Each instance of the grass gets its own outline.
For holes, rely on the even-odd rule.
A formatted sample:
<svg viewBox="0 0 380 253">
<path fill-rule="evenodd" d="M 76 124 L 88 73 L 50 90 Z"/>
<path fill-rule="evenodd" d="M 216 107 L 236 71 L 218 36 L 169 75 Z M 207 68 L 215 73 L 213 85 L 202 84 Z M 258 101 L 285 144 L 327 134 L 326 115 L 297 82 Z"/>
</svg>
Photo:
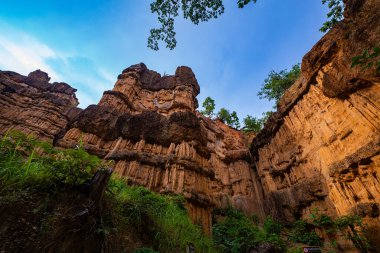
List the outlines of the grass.
<svg viewBox="0 0 380 253">
<path fill-rule="evenodd" d="M 269 218 L 265 221 L 263 229 L 258 226 L 255 218 L 249 218 L 239 211 L 230 207 L 226 209 L 217 211 L 215 215 L 220 215 L 219 221 L 216 222 L 213 226 L 213 235 L 215 243 L 217 246 L 218 252 L 229 253 L 234 253 L 247 252 L 261 244 L 266 242 L 272 244 L 274 252 L 284 252 L 285 248 L 285 243 L 280 235 L 282 227 L 272 219 Z"/>
<path fill-rule="evenodd" d="M 95 156 L 90 155 L 80 147 L 76 149 L 59 150 L 54 148 L 48 143 L 39 141 L 35 137 L 17 132 L 9 132 L 0 139 L 0 191 L 17 190 L 28 188 L 35 189 L 41 189 L 43 188 L 51 190 L 62 184 L 69 185 L 79 185 L 89 181 L 96 170 L 104 166 L 103 161 Z"/>
<path fill-rule="evenodd" d="M 185 209 L 185 201 L 182 196 L 174 195 L 173 196 L 154 193 L 140 186 L 128 186 L 125 180 L 114 175 L 110 181 L 108 198 L 111 200 L 113 213 L 109 217 L 107 221 L 109 227 L 108 230 L 116 233 L 120 230 L 122 230 L 129 226 L 133 226 L 139 234 L 144 234 L 152 239 L 151 244 L 152 248 L 159 252 L 186 252 L 186 247 L 189 243 L 193 243 L 198 252 L 214 252 L 212 239 L 203 234 L 200 228 L 192 223 Z"/>
<path fill-rule="evenodd" d="M 296 221 L 292 226 L 285 228 L 271 218 L 267 218 L 262 227 L 258 227 L 258 217 L 247 217 L 240 212 L 232 208 L 217 211 L 214 216 L 213 233 L 213 239 L 202 233 L 201 228 L 191 222 L 186 210 L 184 197 L 180 195 L 160 195 L 138 186 L 129 186 L 125 180 L 113 174 L 108 185 L 108 190 L 104 199 L 104 206 L 101 212 L 103 223 L 96 229 L 96 233 L 104 236 L 112 252 L 121 252 L 134 249 L 138 252 L 154 252 L 169 253 L 186 252 L 186 248 L 189 243 L 194 244 L 196 252 L 213 253 L 211 252 L 232 253 L 246 252 L 263 244 L 268 244 L 277 252 L 286 252 L 288 246 L 300 244 L 317 245 L 324 245 L 323 239 L 318 236 L 316 230 L 323 231 L 333 238 L 343 234 L 357 246 L 364 253 L 370 248 L 365 236 L 365 228 L 359 216 L 343 216 L 335 220 L 324 214 L 320 214 L 317 210 L 310 215 L 310 219 Z M 62 199 L 72 198 L 64 195 L 66 190 L 88 185 L 95 171 L 108 166 L 100 159 L 87 153 L 80 145 L 75 149 L 58 149 L 29 135 L 22 134 L 17 132 L 9 132 L 0 139 L 0 202 L 10 206 L 14 203 L 20 203 L 27 198 L 43 203 L 34 205 L 32 212 L 39 214 L 48 227 L 56 217 L 52 214 L 45 213 L 50 202 L 55 198 L 55 193 L 59 192 Z M 288 252 L 298 252 L 300 248 L 294 247 L 289 247 Z M 46 200 L 37 198 L 43 196 Z M 41 227 L 45 224 L 36 224 Z"/>
</svg>

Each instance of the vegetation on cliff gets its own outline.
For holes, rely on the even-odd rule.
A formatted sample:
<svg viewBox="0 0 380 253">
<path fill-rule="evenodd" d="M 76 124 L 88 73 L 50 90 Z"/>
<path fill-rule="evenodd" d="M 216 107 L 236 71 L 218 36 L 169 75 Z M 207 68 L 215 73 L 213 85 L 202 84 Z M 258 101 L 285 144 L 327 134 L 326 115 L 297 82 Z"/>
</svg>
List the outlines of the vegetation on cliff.
<svg viewBox="0 0 380 253">
<path fill-rule="evenodd" d="M 21 210 L 21 219 L 32 225 L 31 231 L 19 228 L 26 235 L 17 247 L 10 242 L 13 235 L 5 225 L 6 230 L 0 233 L 1 249 L 7 251 L 24 250 L 28 248 L 37 251 L 53 246 L 54 250 L 72 249 L 73 244 L 67 241 L 76 241 L 67 238 L 73 226 L 81 233 L 85 232 L 86 236 L 97 238 L 104 243 L 93 250 L 100 251 L 99 247 L 103 247 L 112 252 L 129 252 L 140 245 L 152 247 L 160 252 L 184 252 L 188 242 L 192 242 L 201 252 L 213 252 L 213 244 L 211 239 L 203 234 L 200 228 L 192 223 L 186 212 L 183 197 L 156 194 L 141 187 L 127 185 L 126 181 L 115 176 L 110 179 L 102 204 L 94 209 L 95 204 L 93 200 L 88 198 L 94 172 L 108 165 L 95 156 L 90 155 L 79 146 L 75 149 L 66 149 L 62 150 L 54 148 L 48 143 L 41 142 L 33 137 L 16 132 L 5 135 L 0 142 L 0 198 L 2 219 L 12 221 L 11 210 L 21 204 L 25 206 L 25 211 Z M 82 252 L 82 246 L 78 246 L 74 252 Z M 61 222 L 76 223 L 66 227 Z M 73 233 L 71 237 L 77 237 L 78 233 Z M 78 221 L 72 217 L 82 217 Z M 50 246 L 49 240 L 56 242 Z M 86 213 L 90 213 L 89 217 L 85 217 Z M 63 225 L 62 229 L 55 228 Z M 92 252 L 88 248 L 84 251 Z M 12 233 L 20 233 L 19 230 Z M 88 230 L 82 231 L 89 226 Z"/>
<path fill-rule="evenodd" d="M 293 65 L 292 69 L 290 70 L 285 69 L 277 72 L 273 70 L 269 72 L 268 77 L 264 81 L 260 90 L 257 95 L 258 95 L 260 99 L 274 100 L 277 104 L 278 102 L 284 94 L 287 89 L 297 80 L 301 72 L 300 63 Z"/>
<path fill-rule="evenodd" d="M 9 133 L 0 139 L 0 213 L 4 223 L 4 229 L 0 233 L 1 250 L 10 251 L 29 250 L 34 251 L 45 250 L 79 252 L 91 252 L 103 250 L 107 252 L 176 252 L 185 252 L 189 243 L 193 244 L 198 252 L 221 252 L 225 253 L 258 252 L 264 249 L 271 252 L 285 252 L 290 245 L 299 243 L 309 245 L 319 245 L 323 246 L 324 242 L 320 233 L 326 233 L 333 247 L 336 237 L 343 234 L 365 253 L 368 247 L 362 222 L 358 216 L 343 216 L 335 220 L 328 216 L 317 211 L 311 214 L 309 220 L 300 220 L 289 226 L 285 227 L 268 217 L 260 228 L 256 216 L 248 217 L 233 208 L 215 210 L 213 217 L 213 238 L 203 235 L 200 227 L 193 224 L 187 214 L 184 197 L 180 195 L 161 195 L 150 191 L 140 186 L 130 186 L 125 179 L 115 176 L 102 186 L 108 189 L 98 204 L 92 193 L 96 171 L 103 170 L 109 165 L 98 158 L 89 154 L 79 145 L 74 149 L 57 149 L 32 137 L 19 133 Z"/>
<path fill-rule="evenodd" d="M 260 99 L 274 100 L 276 104 L 277 104 L 288 88 L 297 80 L 299 76 L 301 71 L 299 63 L 294 65 L 291 70 L 283 69 L 285 70 L 275 71 L 273 70 L 269 72 L 268 77 L 264 81 L 260 90 L 257 95 L 258 95 Z M 223 107 L 216 114 L 214 113 L 215 107 L 215 100 L 208 96 L 202 104 L 203 109 L 201 113 L 206 116 L 212 118 L 216 115 L 216 117 L 226 124 L 237 129 L 240 129 L 240 122 L 236 112 L 235 111 L 231 112 L 227 109 Z M 244 124 L 242 130 L 246 132 L 253 132 L 257 133 L 263 128 L 265 123 L 273 112 L 271 111 L 262 113 L 262 117 L 254 117 L 248 114 L 243 120 Z"/>
</svg>

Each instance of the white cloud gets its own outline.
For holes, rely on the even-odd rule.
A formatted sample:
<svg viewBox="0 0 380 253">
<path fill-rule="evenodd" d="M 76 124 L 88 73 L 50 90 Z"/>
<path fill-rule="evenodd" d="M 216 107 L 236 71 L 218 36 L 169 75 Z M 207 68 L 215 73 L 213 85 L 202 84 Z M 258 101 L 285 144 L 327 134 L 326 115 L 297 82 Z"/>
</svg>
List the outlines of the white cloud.
<svg viewBox="0 0 380 253">
<path fill-rule="evenodd" d="M 1 69 L 15 71 L 26 75 L 30 72 L 39 69 L 48 73 L 55 82 L 60 78 L 59 74 L 50 67 L 46 62 L 48 59 L 57 58 L 59 57 L 55 51 L 46 45 L 40 42 L 34 38 L 24 33 L 12 31 L 10 33 L 8 28 L 7 32 L 0 34 L 0 65 Z"/>
<path fill-rule="evenodd" d="M 112 88 L 116 80 L 116 76 L 113 75 L 105 69 L 97 66 L 94 61 L 86 57 L 64 53 L 48 45 L 29 34 L 10 27 L 0 22 L 0 30 L 3 31 L 0 35 L 0 69 L 14 71 L 24 75 L 27 75 L 34 70 L 39 69 L 47 73 L 51 77 L 51 81 L 66 82 L 78 90 L 77 96 L 80 102 L 80 107 L 83 108 L 90 104 L 97 103 L 104 91 Z"/>
</svg>

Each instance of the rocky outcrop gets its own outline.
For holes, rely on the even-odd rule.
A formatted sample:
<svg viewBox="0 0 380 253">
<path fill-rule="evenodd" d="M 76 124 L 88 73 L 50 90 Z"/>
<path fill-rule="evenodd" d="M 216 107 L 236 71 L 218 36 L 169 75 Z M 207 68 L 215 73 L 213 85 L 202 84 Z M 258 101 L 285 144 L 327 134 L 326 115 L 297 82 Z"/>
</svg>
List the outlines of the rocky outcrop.
<svg viewBox="0 0 380 253">
<path fill-rule="evenodd" d="M 28 133 L 34 134 L 47 141 L 53 141 L 55 135 L 57 135 L 75 115 L 79 113 L 80 109 L 76 107 L 79 103 L 75 95 L 76 90 L 65 83 L 49 83 L 50 79 L 47 74 L 39 70 L 37 70 L 25 76 L 9 71 L 0 71 L 0 134 L 4 134 L 7 130 L 19 130 Z"/>
<path fill-rule="evenodd" d="M 115 161 L 114 171 L 128 179 L 129 183 L 141 185 L 158 192 L 183 194 L 188 201 L 189 214 L 195 222 L 203 226 L 205 231 L 210 232 L 211 222 L 211 212 L 213 208 L 232 205 L 249 213 L 263 213 L 258 202 L 261 185 L 254 183 L 253 174 L 250 168 L 250 155 L 245 136 L 238 131 L 227 126 L 221 122 L 208 119 L 195 111 L 197 104 L 196 96 L 199 92 L 199 85 L 191 69 L 187 67 L 178 67 L 174 76 L 161 76 L 157 73 L 148 69 L 143 63 L 126 68 L 119 77 L 112 91 L 106 91 L 98 104 L 90 106 L 84 110 L 69 124 L 65 133 L 57 138 L 57 145 L 64 147 L 74 147 L 80 140 L 88 151 L 105 159 Z"/>
<path fill-rule="evenodd" d="M 247 149 L 250 138 L 218 121 L 204 117 L 196 111 L 198 104 L 196 97 L 200 89 L 194 74 L 189 67 L 178 67 L 174 75 L 164 76 L 150 70 L 143 64 L 134 65 L 124 70 L 118 78 L 113 90 L 105 92 L 97 105 L 92 105 L 84 110 L 78 109 L 74 89 L 64 83 L 49 83 L 48 75 L 40 71 L 33 72 L 26 77 L 12 72 L 0 72 L 0 134 L 12 128 L 35 134 L 59 146 L 70 148 L 82 143 L 86 150 L 104 159 L 114 161 L 114 172 L 124 177 L 132 184 L 142 185 L 159 193 L 182 193 L 188 201 L 187 209 L 194 222 L 202 225 L 205 231 L 210 232 L 212 208 L 232 205 L 250 214 L 255 213 L 262 217 L 270 215 L 288 224 L 301 217 L 305 218 L 316 208 L 332 216 L 358 214 L 367 221 L 370 239 L 379 249 L 380 215 L 380 78 L 373 68 L 351 67 L 352 58 L 377 45 L 380 41 L 379 0 L 346 0 L 345 19 L 324 36 L 303 59 L 301 75 L 294 85 L 287 91 L 278 105 L 278 110 L 269 119 L 263 131 L 253 138 L 251 146 Z M 344 252 L 356 251 L 343 243 L 340 248 Z"/>
<path fill-rule="evenodd" d="M 372 50 L 380 41 L 380 6 L 378 1 L 369 0 L 367 1 L 346 1 L 345 19 L 322 38 L 303 59 L 301 77 L 285 94 L 278 106 L 278 110 L 269 120 L 264 129 L 254 140 L 251 147 L 256 169 L 261 181 L 264 194 L 263 205 L 266 213 L 274 216 L 286 222 L 291 222 L 300 217 L 306 217 L 315 207 L 334 216 L 350 214 L 360 214 L 368 223 L 372 242 L 378 245 L 378 236 L 380 232 L 380 219 L 379 214 L 380 198 L 380 79 L 374 68 L 364 69 L 359 67 L 351 68 L 351 58 L 362 54 L 364 50 Z"/>
</svg>

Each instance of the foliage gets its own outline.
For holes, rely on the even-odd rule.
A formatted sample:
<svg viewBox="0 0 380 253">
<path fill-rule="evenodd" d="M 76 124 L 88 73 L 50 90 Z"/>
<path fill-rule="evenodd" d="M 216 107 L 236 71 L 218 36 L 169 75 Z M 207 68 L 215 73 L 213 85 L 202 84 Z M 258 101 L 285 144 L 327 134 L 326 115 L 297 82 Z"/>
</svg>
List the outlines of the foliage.
<svg viewBox="0 0 380 253">
<path fill-rule="evenodd" d="M 247 116 L 247 117 L 243 119 L 244 124 L 243 131 L 248 132 L 253 132 L 258 133 L 263 128 L 263 124 L 262 119 L 258 118 L 248 115 Z"/>
<path fill-rule="evenodd" d="M 156 0 L 150 4 L 152 14 L 156 13 L 161 26 L 160 28 L 151 29 L 149 38 L 148 39 L 148 47 L 154 50 L 159 50 L 158 43 L 160 40 L 166 43 L 166 47 L 172 50 L 175 48 L 177 42 L 175 38 L 174 23 L 174 18 L 180 14 L 178 12 L 180 8 L 183 13 L 183 17 L 190 20 L 193 24 L 198 24 L 220 16 L 220 15 L 224 13 L 224 6 L 221 0 L 201 0 L 197 1 L 181 0 Z"/>
<path fill-rule="evenodd" d="M 158 253 L 158 252 L 148 248 L 140 248 L 136 250 L 132 253 Z"/>
<path fill-rule="evenodd" d="M 271 228 L 278 226 L 272 223 L 273 227 L 268 223 L 273 222 L 268 220 L 267 227 L 269 230 L 260 229 L 254 222 L 239 211 L 230 207 L 224 210 L 223 209 L 224 219 L 218 222 L 213 225 L 213 234 L 214 242 L 219 252 L 228 253 L 236 253 L 245 252 L 258 245 L 263 242 L 269 242 L 280 249 L 285 249 L 285 245 L 279 234 L 276 234 L 277 230 L 275 229 L 271 232 Z"/>
<path fill-rule="evenodd" d="M 297 246 L 289 248 L 288 248 L 286 252 L 289 253 L 302 253 L 304 252 L 302 248 L 300 247 L 295 247 Z"/>
<path fill-rule="evenodd" d="M 162 195 L 154 193 L 142 187 L 128 186 L 125 180 L 116 176 L 112 176 L 108 186 L 108 191 L 105 198 L 107 203 L 103 211 L 103 220 L 104 226 L 97 230 L 107 238 L 111 236 L 128 234 L 133 226 L 138 233 L 153 239 L 150 245 L 152 249 L 144 248 L 139 249 L 134 252 L 184 252 L 189 242 L 194 244 L 197 252 L 215 252 L 215 248 L 220 252 L 231 253 L 244 252 L 266 241 L 285 253 L 286 247 L 283 237 L 287 237 L 291 242 L 312 245 L 323 245 L 323 241 L 316 232 L 317 229 L 333 236 L 343 234 L 365 253 L 370 247 L 365 235 L 365 227 L 360 217 L 353 215 L 341 216 L 335 220 L 315 209 L 308 220 L 298 220 L 289 229 L 285 228 L 269 217 L 264 221 L 263 228 L 258 227 L 257 217 L 247 217 L 237 210 L 229 208 L 222 211 L 224 218 L 215 222 L 213 226 L 213 241 L 202 233 L 200 227 L 192 223 L 186 212 L 184 196 L 178 195 Z M 82 185 L 90 180 L 95 170 L 105 165 L 97 158 L 88 154 L 80 147 L 74 150 L 57 150 L 49 144 L 42 142 L 31 136 L 15 132 L 7 134 L 0 139 L 0 193 L 8 192 L 4 199 L 11 201 L 14 195 L 8 193 L 17 190 L 26 196 L 31 189 L 37 190 L 50 191 L 60 186 Z M 38 207 L 34 212 L 46 207 Z M 296 252 L 296 248 L 288 252 Z"/>
<path fill-rule="evenodd" d="M 262 99 L 264 98 L 269 100 L 273 100 L 277 103 L 283 95 L 286 90 L 296 81 L 300 74 L 300 64 L 295 64 L 290 71 L 286 70 L 282 70 L 278 72 L 273 71 L 275 70 L 270 71 L 267 78 L 265 79 L 261 89 L 258 93 L 259 98 Z"/>
<path fill-rule="evenodd" d="M 371 53 L 367 50 L 366 50 L 361 54 L 363 55 L 356 56 L 352 58 L 352 62 L 351 67 L 360 66 L 361 66 L 362 69 L 368 69 L 374 66 L 376 67 L 376 73 L 380 75 L 380 47 L 374 47 Z"/>
<path fill-rule="evenodd" d="M 268 234 L 277 234 L 277 235 L 281 234 L 283 227 L 280 223 L 276 222 L 272 217 L 267 217 L 264 222 L 263 228 L 266 232 Z"/>
<path fill-rule="evenodd" d="M 329 19 L 330 20 L 326 21 L 320 29 L 321 32 L 325 32 L 327 31 L 340 21 L 342 20 L 343 16 L 344 4 L 342 0 L 322 0 L 322 4 L 326 4 L 327 3 L 330 10 L 327 15 L 327 16 Z"/>
<path fill-rule="evenodd" d="M 346 237 L 348 239 L 352 241 L 358 249 L 360 249 L 366 252 L 370 247 L 370 246 L 365 234 L 365 228 L 360 217 L 356 215 L 349 215 L 347 216 L 342 216 L 336 219 L 337 220 L 333 223 L 337 231 L 345 231 Z"/>
<path fill-rule="evenodd" d="M 202 107 L 205 109 L 201 111 L 202 114 L 206 116 L 211 118 L 214 114 L 215 106 L 215 102 L 211 97 L 207 97 L 203 103 L 202 102 Z"/>
<path fill-rule="evenodd" d="M 222 108 L 219 111 L 216 116 L 223 122 L 236 129 L 240 129 L 240 124 L 239 119 L 236 112 L 234 110 L 231 114 L 229 110 Z M 200 112 L 204 115 L 210 118 L 214 116 L 215 105 L 215 101 L 210 97 L 207 97 L 203 103 L 202 102 L 202 107 L 205 109 Z"/>
<path fill-rule="evenodd" d="M 221 108 L 217 114 L 217 117 L 223 122 L 228 125 L 237 129 L 240 128 L 240 124 L 239 119 L 235 111 L 234 110 L 231 114 L 230 111 L 225 108 Z"/>
<path fill-rule="evenodd" d="M 299 220 L 294 223 L 290 231 L 288 236 L 291 241 L 299 243 L 302 243 L 314 246 L 322 246 L 323 244 L 322 238 L 319 237 L 316 232 L 316 229 L 322 230 L 326 232 L 331 235 L 343 234 L 348 239 L 352 241 L 358 249 L 365 251 L 369 249 L 369 243 L 365 235 L 365 228 L 360 217 L 356 215 L 350 215 L 342 216 L 334 220 L 326 214 L 320 213 L 318 209 L 314 209 L 310 216 L 310 221 L 303 220 Z"/>
<path fill-rule="evenodd" d="M 302 243 L 313 246 L 321 246 L 322 244 L 321 238 L 318 236 L 313 228 L 307 221 L 303 220 L 299 220 L 294 223 L 292 228 L 289 233 L 289 239 L 294 242 Z"/>
<path fill-rule="evenodd" d="M 230 114 L 231 120 L 231 126 L 237 129 L 241 128 L 240 127 L 240 124 L 239 119 L 236 112 L 234 111 Z"/>
<path fill-rule="evenodd" d="M 94 172 L 100 167 L 104 166 L 100 159 L 85 152 L 81 146 L 77 149 L 63 150 L 54 149 L 50 144 L 44 142 L 38 141 L 35 137 L 18 132 L 9 132 L 0 139 L 0 190 L 12 188 L 20 189 L 32 186 L 35 187 L 53 187 L 58 184 L 76 185 L 85 183 L 90 180 Z"/>
<path fill-rule="evenodd" d="M 238 6 L 239 8 L 243 8 L 243 7 L 251 2 L 255 3 L 258 1 L 256 0 L 238 0 Z"/>
<path fill-rule="evenodd" d="M 257 133 L 261 131 L 265 124 L 268 119 L 273 112 L 272 111 L 268 111 L 263 113 L 261 118 L 254 117 L 249 115 L 247 115 L 247 117 L 243 119 L 244 124 L 243 131 L 248 132 L 252 132 Z"/>
<path fill-rule="evenodd" d="M 183 196 L 173 195 L 175 196 L 156 194 L 142 187 L 132 186 L 128 186 L 123 179 L 116 176 L 112 176 L 109 185 L 109 191 L 113 193 L 106 197 L 112 202 L 112 212 L 105 217 L 105 222 L 107 227 L 107 231 L 112 231 L 117 234 L 124 229 L 130 229 L 131 226 L 136 228 L 138 232 L 142 233 L 150 238 L 154 238 L 153 245 L 153 249 L 159 252 L 185 252 L 188 243 L 192 242 L 197 250 L 197 252 L 213 252 L 213 245 L 211 239 L 201 233 L 201 229 L 192 223 L 184 207 L 184 200 Z"/>
<path fill-rule="evenodd" d="M 150 35 L 148 38 L 148 47 L 154 50 L 159 50 L 158 42 L 163 41 L 170 50 L 174 49 L 176 47 L 177 41 L 175 37 L 176 33 L 174 30 L 174 26 L 175 18 L 178 17 L 181 11 L 185 19 L 189 19 L 193 24 L 197 25 L 202 22 L 206 22 L 211 19 L 215 19 L 224 13 L 225 8 L 222 0 L 198 0 L 194 1 L 186 0 L 154 0 L 150 5 L 151 13 L 157 14 L 157 18 L 162 27 L 158 28 L 154 28 L 150 30 Z M 322 0 L 322 5 L 327 3 L 330 10 L 327 15 L 328 21 L 326 21 L 320 29 L 321 32 L 326 32 L 343 18 L 344 4 L 342 0 Z M 240 9 L 251 3 L 256 3 L 258 0 L 237 0 L 237 4 Z"/>
</svg>

